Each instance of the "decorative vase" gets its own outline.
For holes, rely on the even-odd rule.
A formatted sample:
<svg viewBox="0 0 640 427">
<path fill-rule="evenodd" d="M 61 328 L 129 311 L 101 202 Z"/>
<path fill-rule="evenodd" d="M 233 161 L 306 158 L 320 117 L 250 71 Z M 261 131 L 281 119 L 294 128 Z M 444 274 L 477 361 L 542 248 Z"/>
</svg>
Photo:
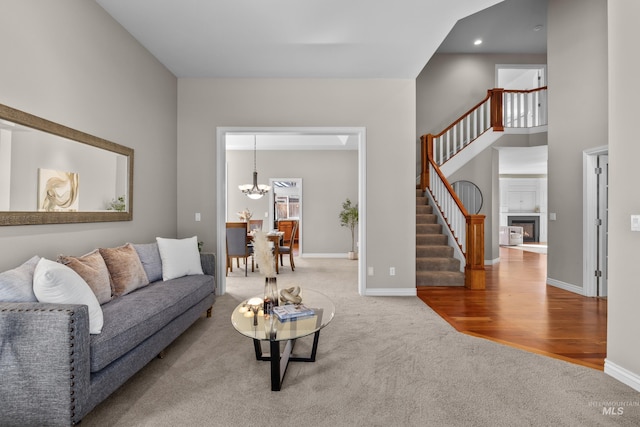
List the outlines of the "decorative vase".
<svg viewBox="0 0 640 427">
<path fill-rule="evenodd" d="M 278 293 L 276 277 L 265 277 L 264 298 L 264 314 L 267 315 L 267 314 L 271 315 L 273 311 L 273 307 L 278 305 L 278 299 L 279 301 Z"/>
</svg>

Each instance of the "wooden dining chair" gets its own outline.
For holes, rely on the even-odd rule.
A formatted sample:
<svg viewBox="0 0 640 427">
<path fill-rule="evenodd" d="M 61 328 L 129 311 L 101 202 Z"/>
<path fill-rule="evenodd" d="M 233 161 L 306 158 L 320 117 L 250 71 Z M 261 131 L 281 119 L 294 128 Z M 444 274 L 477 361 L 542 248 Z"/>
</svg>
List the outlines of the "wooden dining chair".
<svg viewBox="0 0 640 427">
<path fill-rule="evenodd" d="M 292 271 L 295 271 L 294 256 L 293 258 L 295 237 L 297 233 L 299 221 L 295 220 L 293 223 L 292 229 L 289 240 L 284 240 L 281 246 L 279 246 L 280 265 L 283 266 L 283 255 L 289 255 L 290 264 Z"/>
<path fill-rule="evenodd" d="M 263 226 L 263 220 L 261 219 L 259 220 L 250 220 L 249 223 L 249 231 L 260 230 L 262 230 Z"/>
<path fill-rule="evenodd" d="M 248 264 L 248 258 L 251 257 L 252 271 L 254 273 L 253 247 L 249 245 L 249 240 L 247 234 L 247 226 L 246 222 L 226 222 L 226 257 L 227 265 L 226 274 L 227 276 L 229 271 L 233 272 L 233 260 L 235 257 L 238 268 L 240 268 L 240 258 L 244 259 L 245 267 L 245 276 L 247 276 Z"/>
</svg>

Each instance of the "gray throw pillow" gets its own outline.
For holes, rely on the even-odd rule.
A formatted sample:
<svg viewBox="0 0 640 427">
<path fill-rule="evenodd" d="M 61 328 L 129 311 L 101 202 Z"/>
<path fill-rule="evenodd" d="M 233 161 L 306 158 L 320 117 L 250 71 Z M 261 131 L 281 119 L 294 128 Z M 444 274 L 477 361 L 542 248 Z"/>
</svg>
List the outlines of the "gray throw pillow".
<svg viewBox="0 0 640 427">
<path fill-rule="evenodd" d="M 38 301 L 33 291 L 33 277 L 36 266 L 41 257 L 35 256 L 19 266 L 11 270 L 0 273 L 0 301 L 5 302 L 34 302 Z"/>
<path fill-rule="evenodd" d="M 152 243 L 144 244 L 133 244 L 134 247 L 140 259 L 149 282 L 154 282 L 162 279 L 162 263 L 157 241 Z"/>
</svg>

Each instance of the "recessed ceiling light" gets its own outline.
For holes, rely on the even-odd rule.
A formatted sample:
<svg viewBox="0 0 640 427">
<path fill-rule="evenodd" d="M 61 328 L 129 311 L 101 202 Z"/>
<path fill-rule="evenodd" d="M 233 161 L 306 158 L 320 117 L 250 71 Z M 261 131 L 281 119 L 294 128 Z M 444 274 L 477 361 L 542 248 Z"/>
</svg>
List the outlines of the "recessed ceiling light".
<svg viewBox="0 0 640 427">
<path fill-rule="evenodd" d="M 474 45 L 477 45 L 475 46 L 482 44 L 482 40 L 481 39 L 477 39 L 474 41 Z"/>
<path fill-rule="evenodd" d="M 535 31 L 540 31 L 543 27 L 543 25 L 537 25 L 532 29 Z"/>
</svg>

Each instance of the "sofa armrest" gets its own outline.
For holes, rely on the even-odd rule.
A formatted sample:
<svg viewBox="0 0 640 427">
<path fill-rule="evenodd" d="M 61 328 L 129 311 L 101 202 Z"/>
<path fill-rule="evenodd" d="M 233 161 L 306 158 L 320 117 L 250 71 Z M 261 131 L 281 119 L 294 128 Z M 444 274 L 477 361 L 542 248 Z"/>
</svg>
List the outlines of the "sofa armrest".
<svg viewBox="0 0 640 427">
<path fill-rule="evenodd" d="M 3 385 L 0 389 L 0 400 L 2 407 L 0 414 L 0 425 L 70 425 L 78 421 L 77 417 L 83 413 L 83 401 L 90 392 L 89 354 L 90 344 L 88 307 L 84 305 L 33 303 L 0 303 L 0 377 Z"/>
<path fill-rule="evenodd" d="M 201 264 L 204 274 L 213 276 L 215 277 L 216 258 L 214 253 L 200 253 Z"/>
</svg>

